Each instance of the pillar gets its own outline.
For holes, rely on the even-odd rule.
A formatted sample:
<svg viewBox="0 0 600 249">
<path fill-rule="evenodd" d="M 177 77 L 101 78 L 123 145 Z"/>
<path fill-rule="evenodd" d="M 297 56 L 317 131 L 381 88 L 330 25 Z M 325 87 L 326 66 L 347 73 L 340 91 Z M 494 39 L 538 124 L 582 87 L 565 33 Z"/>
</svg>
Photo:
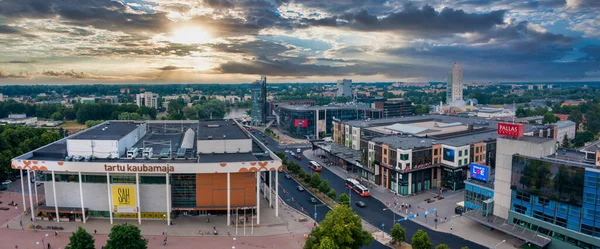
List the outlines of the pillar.
<svg viewBox="0 0 600 249">
<path fill-rule="evenodd" d="M 81 200 L 82 218 L 83 223 L 85 224 L 86 222 L 86 217 L 84 203 L 83 195 L 82 190 L 82 177 L 81 172 L 78 172 L 79 180 L 80 199 Z"/>
<path fill-rule="evenodd" d="M 28 187 L 29 197 L 31 213 L 32 221 L 36 222 L 35 221 L 36 219 L 34 210 L 33 197 L 31 189 L 31 184 L 30 180 L 31 178 L 30 171 L 28 168 L 27 172 L 28 182 Z"/>
<path fill-rule="evenodd" d="M 257 208 L 256 206 L 257 218 L 257 225 L 260 224 L 260 171 L 257 171 L 256 174 L 257 179 L 256 194 L 256 202 Z"/>
<path fill-rule="evenodd" d="M 278 187 L 278 178 L 279 172 L 277 171 L 275 171 L 275 196 L 276 194 L 275 203 L 275 211 L 276 217 L 279 217 L 278 207 L 279 207 Z"/>
<path fill-rule="evenodd" d="M 107 184 L 107 193 L 108 198 L 109 212 L 110 222 L 112 226 L 113 223 L 113 211 L 112 196 L 112 192 L 110 182 L 110 177 L 109 172 L 106 172 Z"/>
<path fill-rule="evenodd" d="M 37 186 L 36 171 L 31 171 L 33 172 L 34 186 L 33 186 L 34 188 L 36 203 L 34 204 L 39 205 L 40 202 L 39 202 Z"/>
<path fill-rule="evenodd" d="M 170 196 L 170 188 L 169 177 L 169 173 L 167 173 L 166 176 L 166 190 L 167 214 L 167 223 L 169 227 L 171 225 L 170 218 L 170 205 L 171 201 Z"/>
<path fill-rule="evenodd" d="M 137 208 L 138 222 L 141 226 L 141 205 L 140 201 L 139 178 L 139 174 L 140 173 L 136 172 L 136 198 Z"/>
<path fill-rule="evenodd" d="M 230 226 L 231 222 L 231 196 L 230 189 L 231 191 L 230 178 L 230 172 L 227 172 L 227 226 Z"/>
<path fill-rule="evenodd" d="M 23 171 L 24 170 L 20 169 L 21 183 L 21 188 L 23 203 L 22 202 L 23 206 L 24 214 L 27 211 L 26 206 L 25 192 L 24 183 Z"/>
<path fill-rule="evenodd" d="M 273 171 L 268 171 L 264 174 L 267 174 L 268 172 L 269 180 L 269 205 L 270 207 L 274 206 L 272 204 L 272 176 L 271 172 Z"/>
<path fill-rule="evenodd" d="M 412 194 L 412 173 L 408 173 L 407 176 L 408 174 L 408 195 Z"/>
<path fill-rule="evenodd" d="M 52 179 L 53 197 L 55 209 L 56 221 L 58 223 L 60 222 L 59 219 L 60 216 L 59 215 L 57 199 L 56 194 L 55 176 L 55 172 L 53 171 L 51 171 Z"/>
</svg>

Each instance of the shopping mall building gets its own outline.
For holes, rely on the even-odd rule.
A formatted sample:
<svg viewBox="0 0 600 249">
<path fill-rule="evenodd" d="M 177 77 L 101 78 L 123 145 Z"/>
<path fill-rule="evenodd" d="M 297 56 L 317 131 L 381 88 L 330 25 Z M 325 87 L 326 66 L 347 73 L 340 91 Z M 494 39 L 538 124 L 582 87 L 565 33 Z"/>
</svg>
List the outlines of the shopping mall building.
<svg viewBox="0 0 600 249">
<path fill-rule="evenodd" d="M 268 187 L 277 185 L 278 177 L 275 173 L 275 185 L 271 184 L 269 174 L 282 169 L 281 160 L 249 132 L 234 120 L 212 121 L 108 121 L 13 159 L 12 168 L 21 170 L 22 180 L 25 173 L 30 180 L 37 175 L 44 184 L 45 201 L 35 205 L 41 199 L 30 181 L 21 182 L 23 192 L 24 210 L 35 214 L 36 219 L 63 221 L 85 221 L 90 217 L 105 217 L 111 219 L 136 219 L 141 223 L 142 219 L 165 219 L 169 225 L 173 215 L 184 214 L 226 214 L 230 225 L 230 217 L 240 210 L 254 210 L 257 214 L 257 223 L 260 223 L 260 193 L 275 210 L 278 217 L 277 188 L 272 189 Z M 29 200 L 25 200 L 25 190 L 29 195 Z"/>
</svg>

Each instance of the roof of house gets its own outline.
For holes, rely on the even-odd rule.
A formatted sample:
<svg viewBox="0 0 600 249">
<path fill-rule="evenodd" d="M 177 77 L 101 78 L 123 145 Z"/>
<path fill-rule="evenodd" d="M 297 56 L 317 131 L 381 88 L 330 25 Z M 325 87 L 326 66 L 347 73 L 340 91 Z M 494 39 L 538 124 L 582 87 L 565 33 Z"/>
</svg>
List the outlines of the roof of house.
<svg viewBox="0 0 600 249">
<path fill-rule="evenodd" d="M 562 128 L 570 126 L 576 126 L 576 123 L 570 120 L 565 120 L 567 121 L 560 121 L 554 124 L 559 128 Z"/>
</svg>

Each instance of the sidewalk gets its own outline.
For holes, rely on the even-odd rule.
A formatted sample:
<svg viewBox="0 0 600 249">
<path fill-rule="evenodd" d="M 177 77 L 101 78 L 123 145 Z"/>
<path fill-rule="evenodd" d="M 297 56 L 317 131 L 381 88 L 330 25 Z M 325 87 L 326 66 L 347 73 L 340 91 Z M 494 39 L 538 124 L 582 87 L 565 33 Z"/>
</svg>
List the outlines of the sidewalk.
<svg viewBox="0 0 600 249">
<path fill-rule="evenodd" d="M 492 247 L 505 239 L 506 242 L 498 246 L 499 249 L 507 249 L 514 248 L 514 245 L 521 246 L 518 240 L 498 231 L 490 231 L 485 229 L 477 223 L 466 218 L 454 215 L 454 209 L 456 202 L 465 200 L 463 191 L 448 191 L 443 193 L 444 199 L 427 205 L 424 199 L 438 195 L 433 191 L 427 191 L 417 195 L 406 197 L 394 194 L 389 190 L 373 184 L 369 186 L 372 197 L 386 204 L 398 203 L 398 207 L 393 211 L 400 217 L 405 217 L 407 214 L 421 212 L 434 208 L 438 211 L 438 220 L 437 229 L 433 217 L 435 216 L 423 217 L 418 217 L 410 220 L 419 224 L 441 232 L 452 233 L 466 239 L 482 245 Z M 348 172 L 338 166 L 324 166 L 329 170 L 343 179 L 357 176 Z M 307 159 L 321 162 L 324 160 L 313 154 L 313 150 L 305 150 L 304 155 Z M 407 210 L 400 207 L 402 203 L 409 204 L 413 207 Z"/>
</svg>

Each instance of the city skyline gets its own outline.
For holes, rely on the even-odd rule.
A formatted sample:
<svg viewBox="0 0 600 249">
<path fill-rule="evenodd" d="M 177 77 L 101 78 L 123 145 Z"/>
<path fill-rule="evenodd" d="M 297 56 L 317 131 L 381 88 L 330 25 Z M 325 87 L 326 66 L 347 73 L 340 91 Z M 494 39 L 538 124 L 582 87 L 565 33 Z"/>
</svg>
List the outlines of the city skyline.
<svg viewBox="0 0 600 249">
<path fill-rule="evenodd" d="M 417 0 L 412 2 L 389 0 L 368 0 L 360 1 L 338 0 L 326 3 L 316 0 L 261 0 L 251 1 L 233 0 L 173 1 L 153 0 L 99 1 L 33 0 L 19 1 L 5 0 L 0 2 L 0 84 L 197 83 L 249 83 L 266 74 L 271 82 L 333 82 L 342 78 L 350 78 L 357 82 L 398 81 L 430 81 L 443 82 L 450 66 L 457 60 L 467 73 L 463 81 L 594 81 L 600 80 L 600 24 L 597 18 L 600 8 L 593 0 L 470 1 Z"/>
</svg>

